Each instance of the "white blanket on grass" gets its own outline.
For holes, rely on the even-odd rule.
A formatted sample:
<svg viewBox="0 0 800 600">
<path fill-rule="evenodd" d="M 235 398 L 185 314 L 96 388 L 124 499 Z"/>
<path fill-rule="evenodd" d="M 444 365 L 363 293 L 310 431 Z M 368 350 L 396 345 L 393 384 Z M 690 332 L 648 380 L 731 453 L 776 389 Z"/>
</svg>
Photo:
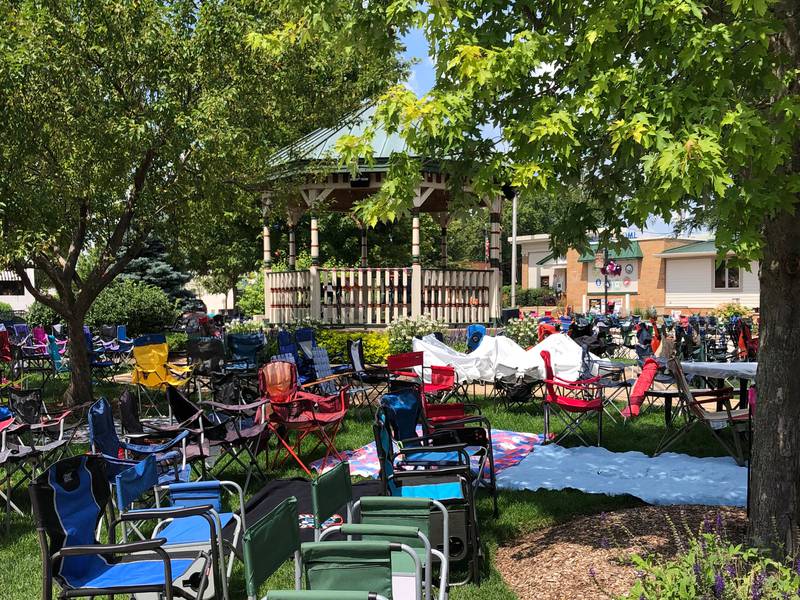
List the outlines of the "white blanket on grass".
<svg viewBox="0 0 800 600">
<path fill-rule="evenodd" d="M 557 445 L 540 446 L 516 466 L 507 469 L 498 475 L 497 481 L 499 488 L 515 490 L 562 489 L 571 488 L 586 492 L 612 495 L 631 494 L 650 504 L 662 505 L 691 504 L 745 506 L 747 497 L 747 468 L 738 466 L 731 457 L 699 458 L 677 453 L 666 453 L 657 457 L 651 457 L 639 452 L 613 453 L 603 448 L 591 447 L 564 448 Z"/>
<path fill-rule="evenodd" d="M 413 341 L 413 350 L 424 352 L 424 366 L 439 365 L 450 365 L 455 367 L 459 382 L 490 381 L 501 377 L 516 376 L 539 380 L 543 379 L 545 375 L 541 351 L 546 350 L 550 352 L 555 375 L 567 380 L 577 380 L 580 372 L 582 361 L 582 348 L 567 335 L 554 334 L 526 351 L 507 336 L 485 336 L 478 348 L 468 354 L 459 352 L 451 348 L 431 335 Z"/>
</svg>

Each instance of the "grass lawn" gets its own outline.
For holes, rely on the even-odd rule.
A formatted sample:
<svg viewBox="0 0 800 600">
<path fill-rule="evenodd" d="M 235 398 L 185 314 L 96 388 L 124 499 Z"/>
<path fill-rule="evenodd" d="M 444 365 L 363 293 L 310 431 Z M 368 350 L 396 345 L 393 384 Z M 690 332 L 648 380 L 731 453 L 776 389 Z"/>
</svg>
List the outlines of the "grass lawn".
<svg viewBox="0 0 800 600">
<path fill-rule="evenodd" d="M 500 492 L 500 515 L 498 519 L 492 518 L 490 498 L 481 494 L 479 501 L 479 516 L 482 538 L 489 560 L 481 587 L 467 586 L 452 589 L 452 600 L 510 600 L 516 597 L 507 587 L 493 565 L 493 556 L 498 545 L 509 543 L 519 535 L 582 515 L 636 506 L 642 503 L 633 497 L 596 495 L 569 491 Z M 41 597 L 41 559 L 36 536 L 30 515 L 23 517 L 15 515 L 12 519 L 10 536 L 3 531 L 0 535 L 0 600 L 27 600 Z M 629 424 L 612 423 L 605 419 L 604 446 L 613 451 L 637 450 L 650 453 L 655 449 L 663 432 L 663 412 L 654 411 Z M 494 402 L 478 399 L 484 413 L 495 428 L 539 433 L 544 428 L 540 404 L 507 410 Z M 362 412 L 349 415 L 345 426 L 338 437 L 338 449 L 358 448 L 372 439 L 370 418 Z M 711 437 L 699 427 L 673 450 L 699 456 L 718 456 L 724 454 Z M 292 589 L 292 571 L 287 563 L 264 587 L 262 594 L 268 589 Z M 231 599 L 245 599 L 241 564 L 237 562 L 231 586 Z M 268 473 L 271 478 L 296 477 L 303 473 L 289 465 L 281 470 Z M 30 506 L 25 495 L 20 492 L 14 497 L 20 506 Z M 122 389 L 102 388 L 98 391 L 116 397 Z"/>
</svg>

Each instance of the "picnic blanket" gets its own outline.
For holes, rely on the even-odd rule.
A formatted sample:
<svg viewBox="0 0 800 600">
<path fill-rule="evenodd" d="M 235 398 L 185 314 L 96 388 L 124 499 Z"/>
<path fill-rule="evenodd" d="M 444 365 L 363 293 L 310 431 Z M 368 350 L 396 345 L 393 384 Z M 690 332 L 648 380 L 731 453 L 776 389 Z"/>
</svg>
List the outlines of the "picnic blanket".
<svg viewBox="0 0 800 600">
<path fill-rule="evenodd" d="M 521 432 L 516 432 L 504 430 L 492 430 L 492 444 L 494 456 L 495 472 L 499 473 L 519 463 L 533 450 L 534 446 L 541 444 L 544 439 L 543 435 Z M 380 468 L 374 441 L 356 450 L 341 451 L 342 456 L 349 462 L 351 476 L 378 477 Z M 324 472 L 335 466 L 340 461 L 334 457 L 329 457 L 323 470 L 321 470 L 324 459 L 319 459 L 311 463 L 311 468 L 319 472 Z"/>
<path fill-rule="evenodd" d="M 506 469 L 497 479 L 498 488 L 516 490 L 560 489 L 571 488 L 590 493 L 600 493 L 612 495 L 631 494 L 650 504 L 663 505 L 695 504 L 745 506 L 747 498 L 747 468 L 738 466 L 731 457 L 713 457 L 701 458 L 675 453 L 666 453 L 656 457 L 650 457 L 640 452 L 615 453 L 603 448 L 593 447 L 564 448 L 556 444 L 539 448 L 514 467 Z"/>
</svg>

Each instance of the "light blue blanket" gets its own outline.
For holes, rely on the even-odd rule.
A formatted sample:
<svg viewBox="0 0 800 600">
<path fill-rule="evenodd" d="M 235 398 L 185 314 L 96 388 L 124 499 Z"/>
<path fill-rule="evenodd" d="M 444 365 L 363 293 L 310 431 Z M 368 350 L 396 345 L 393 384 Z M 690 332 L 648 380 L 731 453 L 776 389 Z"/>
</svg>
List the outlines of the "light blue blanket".
<svg viewBox="0 0 800 600">
<path fill-rule="evenodd" d="M 498 475 L 497 480 L 499 488 L 515 490 L 560 489 L 571 488 L 586 492 L 612 495 L 629 494 L 655 505 L 693 504 L 745 506 L 747 497 L 747 468 L 738 466 L 730 457 L 698 458 L 682 454 L 668 453 L 653 458 L 639 452 L 613 453 L 603 448 L 591 447 L 563 448 L 556 444 L 538 447 L 516 466 L 507 469 Z"/>
</svg>

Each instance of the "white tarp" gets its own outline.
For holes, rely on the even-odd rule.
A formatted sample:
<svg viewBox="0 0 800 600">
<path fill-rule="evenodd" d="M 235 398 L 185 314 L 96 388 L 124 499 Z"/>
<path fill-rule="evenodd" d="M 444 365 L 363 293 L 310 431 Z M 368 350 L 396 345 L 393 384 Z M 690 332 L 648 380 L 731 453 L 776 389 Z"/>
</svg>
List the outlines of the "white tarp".
<svg viewBox="0 0 800 600">
<path fill-rule="evenodd" d="M 424 352 L 424 366 L 439 365 L 452 365 L 456 370 L 458 380 L 462 382 L 483 381 L 491 381 L 498 377 L 513 376 L 524 377 L 539 380 L 544 378 L 544 363 L 540 354 L 542 350 L 549 350 L 555 374 L 563 379 L 574 380 L 579 377 L 582 361 L 582 348 L 567 335 L 553 334 L 527 351 L 506 336 L 485 336 L 478 348 L 469 354 L 458 352 L 438 340 L 432 334 L 413 341 L 413 350 Z"/>
</svg>

